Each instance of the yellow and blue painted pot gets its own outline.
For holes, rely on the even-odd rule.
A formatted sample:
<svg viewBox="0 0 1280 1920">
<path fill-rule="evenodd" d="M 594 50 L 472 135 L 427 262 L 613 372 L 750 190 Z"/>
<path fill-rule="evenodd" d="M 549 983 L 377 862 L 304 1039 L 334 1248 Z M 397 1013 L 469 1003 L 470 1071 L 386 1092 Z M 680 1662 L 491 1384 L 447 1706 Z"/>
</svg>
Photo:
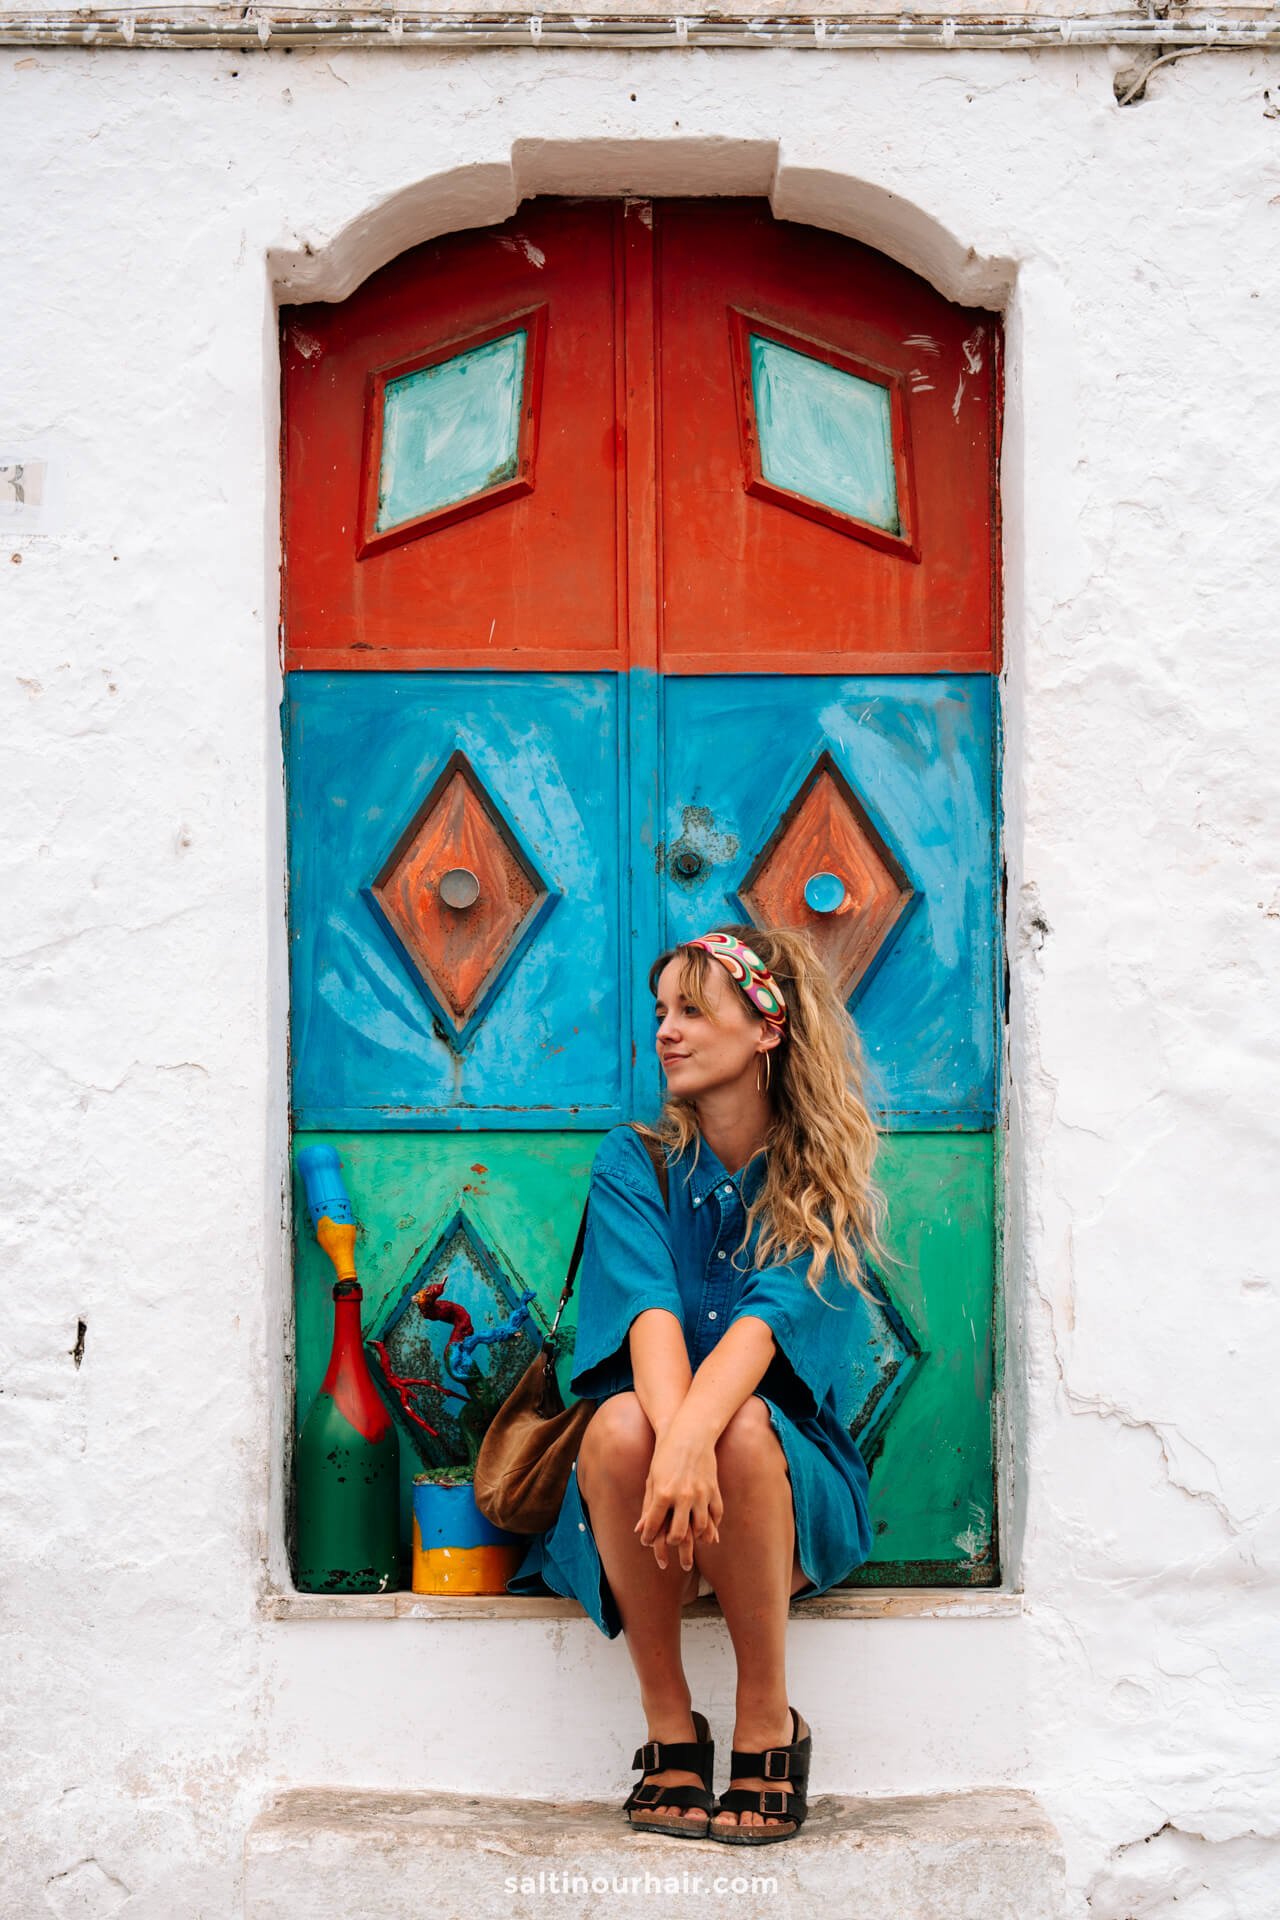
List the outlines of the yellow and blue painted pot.
<svg viewBox="0 0 1280 1920">
<path fill-rule="evenodd" d="M 442 1484 L 427 1474 L 416 1476 L 413 1487 L 413 1539 L 412 1590 L 417 1593 L 501 1594 L 523 1558 L 529 1540 L 494 1526 L 479 1512 L 471 1484 Z"/>
</svg>

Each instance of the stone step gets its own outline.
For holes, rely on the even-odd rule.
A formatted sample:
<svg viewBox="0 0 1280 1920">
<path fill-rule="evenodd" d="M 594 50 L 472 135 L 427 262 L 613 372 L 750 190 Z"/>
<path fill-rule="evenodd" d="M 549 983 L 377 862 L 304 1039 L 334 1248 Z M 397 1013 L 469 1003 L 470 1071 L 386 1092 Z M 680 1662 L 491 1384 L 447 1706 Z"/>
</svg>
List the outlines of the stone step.
<svg viewBox="0 0 1280 1920">
<path fill-rule="evenodd" d="M 752 1848 L 633 1832 L 616 1805 L 327 1788 L 285 1791 L 256 1818 L 246 1839 L 245 1920 L 483 1920 L 491 1914 L 507 1920 L 599 1920 L 600 1915 L 724 1914 L 738 1920 L 934 1920 L 1063 1920 L 1064 1865 L 1057 1833 L 1032 1795 L 1002 1788 L 897 1800 L 815 1797 L 802 1832 L 793 1841 Z"/>
</svg>

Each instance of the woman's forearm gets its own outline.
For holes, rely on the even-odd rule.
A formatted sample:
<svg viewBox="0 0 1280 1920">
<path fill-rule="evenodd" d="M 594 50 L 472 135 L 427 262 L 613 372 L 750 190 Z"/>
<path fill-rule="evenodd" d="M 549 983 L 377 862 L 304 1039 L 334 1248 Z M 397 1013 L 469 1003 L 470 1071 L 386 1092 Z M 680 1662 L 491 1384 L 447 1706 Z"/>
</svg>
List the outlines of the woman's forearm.
<svg viewBox="0 0 1280 1920">
<path fill-rule="evenodd" d="M 630 1351 L 635 1390 L 643 1410 L 656 1434 L 663 1432 L 683 1403 L 690 1388 L 692 1376 L 683 1328 L 673 1313 L 660 1308 L 645 1310 L 633 1320 L 630 1330 Z"/>
<path fill-rule="evenodd" d="M 724 1509 L 719 1489 L 716 1448 L 723 1431 L 765 1374 L 776 1347 L 770 1327 L 757 1316 L 745 1316 L 733 1324 L 699 1367 L 675 1412 L 658 1433 L 637 1531 L 642 1545 L 652 1546 L 660 1566 L 666 1567 L 673 1546 L 685 1570 L 692 1566 L 694 1542 L 705 1539 L 717 1542 Z"/>
<path fill-rule="evenodd" d="M 772 1330 L 763 1319 L 746 1314 L 731 1325 L 696 1371 L 678 1409 L 680 1425 L 707 1438 L 713 1446 L 718 1441 L 732 1417 L 759 1385 L 776 1351 Z"/>
</svg>

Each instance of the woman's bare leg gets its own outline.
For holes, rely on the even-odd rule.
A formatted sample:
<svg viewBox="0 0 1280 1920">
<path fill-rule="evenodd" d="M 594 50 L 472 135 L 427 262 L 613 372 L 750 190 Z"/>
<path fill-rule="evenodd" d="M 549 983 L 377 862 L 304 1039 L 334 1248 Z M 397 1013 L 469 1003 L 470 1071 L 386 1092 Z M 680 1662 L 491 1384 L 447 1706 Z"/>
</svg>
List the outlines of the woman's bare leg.
<svg viewBox="0 0 1280 1920">
<path fill-rule="evenodd" d="M 681 1658 L 681 1604 L 693 1576 L 686 1575 L 673 1553 L 665 1571 L 659 1567 L 652 1548 L 642 1546 L 635 1530 L 656 1437 L 635 1393 L 626 1391 L 602 1402 L 585 1430 L 576 1465 L 579 1488 L 609 1583 L 618 1605 L 630 1657 L 637 1674 L 648 1739 L 670 1742 L 695 1740 L 690 1691 Z M 665 1769 L 652 1774 L 653 1781 L 673 1785 L 702 1785 L 699 1776 L 689 1770 Z M 698 1810 L 656 1805 L 645 1812 L 669 1816 L 683 1814 L 699 1824 L 706 1816 Z"/>
<path fill-rule="evenodd" d="M 711 1581 L 734 1647 L 738 1673 L 733 1745 L 744 1752 L 792 1742 L 792 1730 L 785 1671 L 785 1639 L 790 1595 L 807 1582 L 796 1556 L 792 1492 L 784 1453 L 773 1429 L 764 1400 L 753 1394 L 730 1420 L 717 1446 L 717 1472 L 724 1508 L 718 1544 L 702 1543 L 696 1549 L 697 1562 Z M 759 1813 L 728 1811 L 717 1815 L 713 1825 L 762 1825 Z M 786 1782 L 744 1777 L 731 1780 L 732 1787 L 790 1789 Z M 780 1824 L 776 1818 L 766 1815 L 763 1824 Z"/>
</svg>

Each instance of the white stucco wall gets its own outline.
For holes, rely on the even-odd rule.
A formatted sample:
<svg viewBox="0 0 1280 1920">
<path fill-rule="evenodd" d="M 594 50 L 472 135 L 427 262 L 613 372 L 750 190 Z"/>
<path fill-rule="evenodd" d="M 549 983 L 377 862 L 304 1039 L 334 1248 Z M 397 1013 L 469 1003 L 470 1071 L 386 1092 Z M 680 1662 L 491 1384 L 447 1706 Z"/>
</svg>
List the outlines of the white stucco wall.
<svg viewBox="0 0 1280 1920">
<path fill-rule="evenodd" d="M 284 1572 L 278 1466 L 287 1317 L 283 842 L 278 717 L 275 283 L 337 296 L 400 247 L 448 227 L 499 219 L 535 191 L 770 192 L 779 215 L 823 222 L 890 248 L 954 296 L 1007 307 L 1006 694 L 1011 1010 L 1005 1551 L 1022 1618 L 796 1623 L 790 1692 L 816 1726 L 815 1790 L 885 1793 L 1015 1782 L 1038 1790 L 1068 1842 L 1075 1912 L 1101 1920 L 1274 1920 L 1277 1904 L 1275 1087 L 1280 1066 L 1280 826 L 1277 512 L 1280 508 L 1280 57 L 1211 54 L 1164 68 L 1139 106 L 1118 109 L 1106 53 L 821 55 L 816 53 L 152 54 L 0 54 L 0 453 L 49 461 L 40 517 L 0 517 L 4 811 L 7 1358 L 0 1415 L 7 1610 L 3 1913 L 231 1920 L 243 1829 L 274 1786 L 331 1783 L 595 1795 L 624 1790 L 639 1726 L 625 1650 L 584 1622 L 276 1622 L 260 1606 Z M 721 1627 L 689 1629 L 694 1695 L 727 1724 L 733 1671 Z"/>
</svg>

